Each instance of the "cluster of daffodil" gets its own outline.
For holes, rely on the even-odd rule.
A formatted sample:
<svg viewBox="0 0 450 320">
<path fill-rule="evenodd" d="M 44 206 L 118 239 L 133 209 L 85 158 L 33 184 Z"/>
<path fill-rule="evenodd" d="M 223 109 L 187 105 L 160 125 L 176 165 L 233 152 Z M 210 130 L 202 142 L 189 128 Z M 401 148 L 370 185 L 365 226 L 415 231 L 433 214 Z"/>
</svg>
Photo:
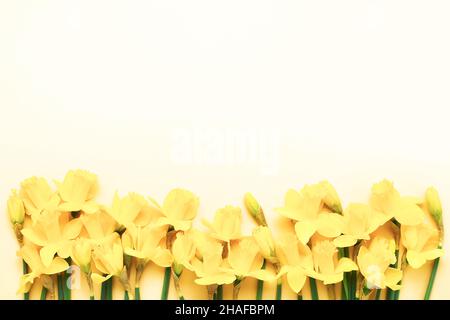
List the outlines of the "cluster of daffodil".
<svg viewBox="0 0 450 320">
<path fill-rule="evenodd" d="M 337 193 L 331 184 L 324 182 L 305 186 L 301 191 L 289 190 L 286 195 L 284 207 L 275 210 L 292 222 L 281 238 L 275 241 L 260 205 L 249 192 L 244 198 L 245 207 L 257 224 L 250 236 L 241 234 L 242 213 L 240 207 L 226 206 L 217 211 L 212 221 L 203 220 L 205 232 L 193 228 L 192 223 L 198 212 L 199 198 L 189 190 L 175 189 L 169 192 L 161 206 L 152 198 L 133 193 L 121 197 L 116 193 L 110 206 L 101 205 L 95 199 L 98 192 L 97 176 L 85 170 L 69 171 L 62 182 L 57 182 L 53 190 L 45 178 L 32 177 L 22 182 L 19 191 L 13 190 L 7 204 L 8 214 L 20 247 L 17 255 L 23 259 L 23 275 L 20 280 L 19 292 L 27 299 L 30 288 L 38 282 L 42 285 L 41 299 L 53 299 L 57 295 L 60 300 L 71 299 L 71 266 L 75 264 L 86 278 L 90 293 L 90 299 L 94 299 L 94 285 L 101 284 L 101 299 L 112 299 L 112 278 L 117 278 L 124 290 L 124 299 L 140 299 L 140 280 L 146 265 L 153 263 L 165 269 L 161 299 L 167 299 L 171 278 L 179 299 L 184 299 L 179 280 L 185 270 L 196 274 L 195 284 L 205 286 L 209 299 L 223 299 L 223 285 L 233 285 L 233 299 L 238 299 L 241 283 L 247 278 L 258 279 L 256 298 L 261 300 L 264 282 L 277 281 L 276 299 L 281 299 L 282 281 L 285 277 L 289 287 L 301 300 L 303 288 L 308 278 L 312 299 L 318 299 L 316 280 L 328 287 L 328 298 L 336 300 L 339 283 L 341 299 L 381 299 L 382 291 L 386 291 L 386 299 L 397 299 L 404 270 L 408 265 L 417 269 L 430 260 L 435 260 L 425 298 L 429 298 L 442 250 L 443 229 L 442 210 L 438 194 L 434 188 L 427 189 L 424 199 L 401 196 L 391 183 L 385 180 L 373 186 L 369 204 L 353 203 L 343 209 Z M 266 264 L 270 264 L 274 267 L 266 269 Z"/>
</svg>

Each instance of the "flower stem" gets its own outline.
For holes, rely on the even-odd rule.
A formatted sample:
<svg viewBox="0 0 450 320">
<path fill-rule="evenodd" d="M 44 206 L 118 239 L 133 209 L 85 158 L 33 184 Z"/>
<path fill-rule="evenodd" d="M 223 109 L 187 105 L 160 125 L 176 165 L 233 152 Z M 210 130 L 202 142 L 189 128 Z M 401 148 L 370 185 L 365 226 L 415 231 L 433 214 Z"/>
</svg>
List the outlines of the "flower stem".
<svg viewBox="0 0 450 320">
<path fill-rule="evenodd" d="M 95 300 L 95 298 L 92 294 L 90 297 L 90 300 Z"/>
<path fill-rule="evenodd" d="M 303 294 L 301 290 L 297 295 L 297 300 L 303 300 Z"/>
<path fill-rule="evenodd" d="M 349 282 L 349 273 L 344 273 L 344 276 L 343 281 L 341 287 L 341 300 L 349 300 L 350 293 Z M 348 248 L 339 248 L 339 256 L 340 258 L 345 257 L 349 258 L 349 252 Z"/>
<path fill-rule="evenodd" d="M 381 296 L 382 289 L 377 289 L 376 292 L 375 296 L 375 300 L 380 300 Z"/>
<path fill-rule="evenodd" d="M 24 275 L 28 273 L 28 267 L 26 262 L 24 261 L 26 260 L 22 260 L 23 274 Z M 29 292 L 25 292 L 27 293 L 24 293 L 23 298 L 25 300 L 29 300 Z"/>
<path fill-rule="evenodd" d="M 58 274 L 57 277 L 58 295 L 58 300 L 64 300 L 64 296 L 63 281 L 63 276 L 62 274 Z"/>
<path fill-rule="evenodd" d="M 166 300 L 168 299 L 168 295 L 170 283 L 171 273 L 171 267 L 166 267 L 164 277 L 162 290 L 161 295 L 161 300 Z"/>
<path fill-rule="evenodd" d="M 216 299 L 219 300 L 223 300 L 223 285 L 218 285 L 216 292 Z"/>
<path fill-rule="evenodd" d="M 238 280 L 238 279 L 234 281 L 233 286 L 233 300 L 238 300 L 239 293 L 241 285 L 242 280 Z"/>
<path fill-rule="evenodd" d="M 387 300 L 396 300 L 396 297 L 397 293 L 393 290 L 389 288 L 387 290 Z M 396 268 L 398 267 L 399 259 L 399 252 L 398 248 L 395 252 L 396 260 L 395 264 L 392 264 L 391 267 Z"/>
<path fill-rule="evenodd" d="M 276 300 L 281 300 L 282 296 L 282 278 L 279 278 L 277 282 L 276 293 Z"/>
<path fill-rule="evenodd" d="M 107 283 L 108 282 L 103 282 L 101 285 L 101 300 L 106 300 Z"/>
<path fill-rule="evenodd" d="M 112 300 L 113 282 L 113 278 L 111 277 L 105 282 L 107 282 L 105 292 L 105 299 L 108 300 Z"/>
<path fill-rule="evenodd" d="M 64 300 L 71 300 L 71 274 L 67 271 L 70 270 L 71 260 L 70 256 L 69 258 L 66 259 L 66 260 L 69 266 L 69 269 L 64 272 L 63 273 L 63 284 Z"/>
<path fill-rule="evenodd" d="M 124 300 L 129 300 L 129 295 L 127 290 L 125 290 L 124 293 Z"/>
<path fill-rule="evenodd" d="M 262 280 L 258 280 L 257 285 L 257 286 L 256 300 L 262 300 L 263 290 L 264 285 L 264 281 Z M 262 269 L 265 269 L 266 265 L 266 260 L 263 261 Z"/>
<path fill-rule="evenodd" d="M 40 300 L 46 300 L 48 289 L 44 287 L 42 287 L 40 298 Z"/>
<path fill-rule="evenodd" d="M 429 300 L 431 295 L 431 291 L 432 291 L 435 280 L 436 274 L 439 266 L 440 258 L 438 258 L 434 260 L 434 261 L 431 274 L 429 280 L 428 284 L 424 298 L 424 300 Z"/>
<path fill-rule="evenodd" d="M 310 286 L 311 296 L 312 300 L 319 300 L 319 297 L 317 289 L 316 280 L 312 278 L 309 278 Z"/>
<path fill-rule="evenodd" d="M 136 287 L 135 290 L 135 300 L 141 300 L 140 289 L 140 287 Z"/>
</svg>

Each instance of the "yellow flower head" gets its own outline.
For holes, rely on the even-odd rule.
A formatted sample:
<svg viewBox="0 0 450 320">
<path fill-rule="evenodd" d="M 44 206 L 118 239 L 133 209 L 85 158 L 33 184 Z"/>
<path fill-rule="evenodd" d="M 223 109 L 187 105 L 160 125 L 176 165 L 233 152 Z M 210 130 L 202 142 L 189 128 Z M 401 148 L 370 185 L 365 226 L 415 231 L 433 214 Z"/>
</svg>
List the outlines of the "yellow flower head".
<svg viewBox="0 0 450 320">
<path fill-rule="evenodd" d="M 187 232 L 178 232 L 174 241 L 172 245 L 172 249 L 173 261 L 174 272 L 179 276 L 185 267 L 190 270 L 193 271 L 191 263 L 192 259 L 196 256 L 196 249 L 192 234 Z"/>
<path fill-rule="evenodd" d="M 372 193 L 370 201 L 371 204 L 374 209 L 384 214 L 384 219 L 383 223 L 390 220 L 391 218 L 395 218 L 401 225 L 417 225 L 423 222 L 425 216 L 423 210 L 418 205 L 421 200 L 410 197 L 402 197 L 389 180 L 384 180 L 372 186 Z"/>
<path fill-rule="evenodd" d="M 336 190 L 335 189 L 332 184 L 325 180 L 326 181 L 323 181 L 318 184 L 321 189 L 322 187 L 323 193 L 323 198 L 322 200 L 326 206 L 334 212 L 337 213 L 342 213 L 342 207 L 341 202 Z"/>
<path fill-rule="evenodd" d="M 192 224 L 192 220 L 196 217 L 198 210 L 199 205 L 199 201 L 198 197 L 191 192 L 187 190 L 181 189 L 174 189 L 167 195 L 164 201 L 162 208 L 162 213 L 165 217 L 160 218 L 160 224 L 169 225 L 173 226 L 174 230 L 178 230 L 185 231 L 189 229 Z"/>
<path fill-rule="evenodd" d="M 439 229 L 440 233 L 440 242 L 444 241 L 443 240 L 444 230 L 443 226 L 442 207 L 439 195 L 437 191 L 434 187 L 431 187 L 426 190 L 425 199 L 427 208 L 432 217 Z"/>
<path fill-rule="evenodd" d="M 140 226 L 144 226 L 150 223 L 160 215 L 160 210 L 150 205 L 148 201 L 141 195 L 136 193 L 130 193 L 122 198 L 119 197 L 117 192 L 114 197 L 112 206 L 109 211 L 110 215 L 116 220 L 119 225 L 119 228 L 122 229 L 132 224 Z"/>
<path fill-rule="evenodd" d="M 89 241 L 93 244 L 99 244 L 103 242 L 112 240 L 114 237 L 114 232 L 116 229 L 117 223 L 105 210 L 100 210 L 93 214 L 85 215 L 81 215 L 80 218 L 87 233 L 89 237 Z"/>
<path fill-rule="evenodd" d="M 121 241 L 119 236 L 116 232 L 114 241 L 110 242 L 106 242 L 94 247 L 92 257 L 96 267 L 103 275 L 96 273 L 92 273 L 91 278 L 96 283 L 101 283 L 107 280 L 113 276 L 119 277 L 121 280 L 126 274 L 126 268 L 123 261 L 123 251 Z"/>
<path fill-rule="evenodd" d="M 98 192 L 98 181 L 96 175 L 84 170 L 71 170 L 66 175 L 62 183 L 57 182 L 59 194 L 63 203 L 59 207 L 60 211 L 75 212 L 82 211 L 89 214 L 94 213 L 99 209 L 97 204 L 93 200 Z"/>
<path fill-rule="evenodd" d="M 267 260 L 271 262 L 277 262 L 277 259 L 274 239 L 270 230 L 267 226 L 259 226 L 253 229 L 252 234 L 259 248 L 261 255 Z"/>
<path fill-rule="evenodd" d="M 333 238 L 339 236 L 342 230 L 342 215 L 330 212 L 325 207 L 324 199 L 329 195 L 326 189 L 320 184 L 315 185 L 307 185 L 299 192 L 291 189 L 287 193 L 285 199 L 285 207 L 277 209 L 280 214 L 292 220 L 296 221 L 295 229 L 298 237 L 306 245 L 313 234 L 317 232 L 323 236 Z"/>
<path fill-rule="evenodd" d="M 212 224 L 206 220 L 201 221 L 211 230 L 211 236 L 219 240 L 227 242 L 231 240 L 238 239 L 241 237 L 241 227 L 242 217 L 241 210 L 239 207 L 227 206 L 223 208 L 218 210 L 217 210 Z"/>
<path fill-rule="evenodd" d="M 52 212 L 58 207 L 60 200 L 58 194 L 53 192 L 45 178 L 32 177 L 27 179 L 22 182 L 19 194 L 23 201 L 27 214 L 31 216 L 33 220 L 39 217 L 44 211 L 48 212 Z"/>
<path fill-rule="evenodd" d="M 344 234 L 336 238 L 333 242 L 338 247 L 350 247 L 356 244 L 358 240 L 370 240 L 370 233 L 374 232 L 384 221 L 383 215 L 369 206 L 365 204 L 354 203 L 349 205 L 343 212 L 343 218 L 344 222 L 342 232 Z"/>
<path fill-rule="evenodd" d="M 91 242 L 85 238 L 78 238 L 73 242 L 71 250 L 71 257 L 74 263 L 80 267 L 81 271 L 87 274 L 91 271 L 92 246 Z"/>
<path fill-rule="evenodd" d="M 7 205 L 7 209 L 9 217 L 10 220 L 13 225 L 23 225 L 25 218 L 25 208 L 22 200 L 17 194 L 16 190 L 12 190 L 12 192 L 8 200 Z"/>
<path fill-rule="evenodd" d="M 162 246 L 163 238 L 166 236 L 167 228 L 163 226 L 148 225 L 143 227 L 130 224 L 122 236 L 122 245 L 125 254 L 138 258 L 145 264 L 151 261 L 160 266 L 167 267 L 171 265 L 173 260 L 169 250 Z"/>
<path fill-rule="evenodd" d="M 255 240 L 251 237 L 245 237 L 238 241 L 231 243 L 228 255 L 228 262 L 231 268 L 227 270 L 234 274 L 237 279 L 241 280 L 248 277 L 254 278 L 266 281 L 270 281 L 276 279 L 275 275 L 268 271 L 261 269 L 263 264 L 263 258 L 259 252 L 259 248 Z"/>
<path fill-rule="evenodd" d="M 426 261 L 433 260 L 442 256 L 444 251 L 439 247 L 440 243 L 439 231 L 431 224 L 424 223 L 416 226 L 401 226 L 401 237 L 402 243 L 407 250 L 406 257 L 409 264 L 412 267 L 417 269 L 424 265 Z"/>
<path fill-rule="evenodd" d="M 30 244 L 25 244 L 18 252 L 18 256 L 22 257 L 27 264 L 29 268 L 30 272 L 22 276 L 20 280 L 20 285 L 18 293 L 24 293 L 29 292 L 33 283 L 35 279 L 40 277 L 41 275 L 48 274 L 48 275 L 55 274 L 62 272 L 68 269 L 69 265 L 65 260 L 59 257 L 52 258 L 51 262 L 47 266 L 42 263 L 38 248 L 34 245 Z"/>
<path fill-rule="evenodd" d="M 389 267 L 397 261 L 395 253 L 396 248 L 395 235 L 389 226 L 385 225 L 372 234 L 370 241 L 365 241 L 358 252 L 357 261 L 361 273 L 365 279 L 365 286 L 370 289 L 383 289 L 387 287 L 391 288 L 393 290 L 399 290 L 401 286 L 398 284 L 402 277 L 402 271 L 399 269 Z"/>
<path fill-rule="evenodd" d="M 355 262 L 348 258 L 342 258 L 338 259 L 338 252 L 337 248 L 331 240 L 320 236 L 315 236 L 312 240 L 312 251 L 314 266 L 317 275 L 314 277 L 324 282 L 325 285 L 330 284 L 337 283 L 342 281 L 344 272 L 348 272 L 358 270 L 358 267 Z"/>
<path fill-rule="evenodd" d="M 55 211 L 41 216 L 39 218 L 33 226 L 23 229 L 22 232 L 25 238 L 34 244 L 41 247 L 40 254 L 43 263 L 47 268 L 51 264 L 56 253 L 63 258 L 68 258 L 71 252 L 72 240 L 78 237 L 82 227 L 82 223 L 80 219 L 69 220 L 68 214 L 61 214 Z"/>
<path fill-rule="evenodd" d="M 223 270 L 225 265 L 222 257 L 223 249 L 222 244 L 213 241 L 210 244 L 209 250 L 204 252 L 201 259 L 195 257 L 192 262 L 192 268 L 197 276 L 195 283 L 201 285 L 220 285 L 233 283 L 236 277 L 232 274 Z"/>
<path fill-rule="evenodd" d="M 244 203 L 247 210 L 255 221 L 256 221 L 258 225 L 263 226 L 267 226 L 267 224 L 264 213 L 262 208 L 254 196 L 250 193 L 246 193 L 244 197 Z"/>
<path fill-rule="evenodd" d="M 308 276 L 315 276 L 315 274 L 312 253 L 309 247 L 298 240 L 298 238 L 293 234 L 285 234 L 278 244 L 277 249 L 278 257 L 282 266 L 278 276 L 280 277 L 286 274 L 289 287 L 296 293 L 299 293 L 303 288 Z"/>
</svg>

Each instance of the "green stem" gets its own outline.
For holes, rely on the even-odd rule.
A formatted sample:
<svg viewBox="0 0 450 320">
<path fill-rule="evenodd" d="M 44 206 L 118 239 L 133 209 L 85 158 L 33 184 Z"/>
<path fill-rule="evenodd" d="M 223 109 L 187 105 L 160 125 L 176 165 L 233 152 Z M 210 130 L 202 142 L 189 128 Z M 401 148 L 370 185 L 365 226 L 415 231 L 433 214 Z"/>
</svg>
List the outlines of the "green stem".
<svg viewBox="0 0 450 320">
<path fill-rule="evenodd" d="M 434 261 L 431 274 L 429 280 L 428 284 L 424 298 L 424 300 L 429 300 L 431 295 L 431 291 L 432 291 L 435 280 L 435 279 L 437 272 L 439 266 L 440 258 L 438 258 L 434 260 Z"/>
<path fill-rule="evenodd" d="M 24 275 L 26 275 L 28 272 L 28 267 L 26 262 L 24 261 L 26 260 L 22 260 L 23 274 Z M 24 293 L 23 298 L 25 300 L 29 300 L 29 292 L 25 292 L 27 293 Z"/>
<path fill-rule="evenodd" d="M 223 300 L 223 285 L 218 285 L 216 293 L 216 299 L 219 300 Z"/>
<path fill-rule="evenodd" d="M 107 286 L 108 285 L 106 281 L 102 283 L 101 288 L 101 300 L 106 300 L 106 296 Z"/>
<path fill-rule="evenodd" d="M 257 283 L 257 287 L 256 300 L 262 300 L 263 293 L 264 281 L 262 280 L 258 280 Z M 266 265 L 266 260 L 263 261 L 262 269 L 265 269 Z"/>
<path fill-rule="evenodd" d="M 46 300 L 48 289 L 44 287 L 42 287 L 40 298 L 40 300 Z"/>
<path fill-rule="evenodd" d="M 319 297 L 317 289 L 316 280 L 312 278 L 309 278 L 310 286 L 311 296 L 312 300 L 319 300 Z"/>
<path fill-rule="evenodd" d="M 135 290 L 135 300 L 141 300 L 140 289 L 140 287 L 136 287 Z"/>
<path fill-rule="evenodd" d="M 377 289 L 376 291 L 375 300 L 380 300 L 381 296 L 382 289 L 381 291 L 381 289 Z"/>
<path fill-rule="evenodd" d="M 349 300 L 350 294 L 349 282 L 349 278 L 350 274 L 348 273 L 344 273 L 344 276 L 341 288 L 341 300 Z M 344 248 L 339 248 L 339 254 L 340 258 L 343 257 L 349 257 L 349 251 L 348 247 Z"/>
<path fill-rule="evenodd" d="M 90 300 L 95 300 L 94 296 L 90 296 Z"/>
<path fill-rule="evenodd" d="M 112 300 L 113 284 L 113 277 L 111 277 L 106 281 L 108 282 L 106 294 L 106 299 L 108 300 Z"/>
<path fill-rule="evenodd" d="M 71 273 L 68 272 L 68 270 L 70 270 L 71 260 L 70 256 L 69 258 L 66 259 L 66 260 L 70 268 L 63 273 L 63 284 L 64 300 L 71 300 Z"/>
<path fill-rule="evenodd" d="M 397 293 L 393 290 L 389 288 L 387 290 L 387 300 L 396 300 L 396 297 Z M 394 264 L 390 265 L 393 268 L 397 268 L 398 266 L 399 260 L 398 262 L 399 255 L 399 251 L 398 249 L 395 251 L 396 261 Z"/>
<path fill-rule="evenodd" d="M 125 290 L 124 293 L 124 300 L 129 300 L 129 295 L 127 290 Z"/>
<path fill-rule="evenodd" d="M 164 277 L 162 290 L 161 295 L 161 300 L 166 300 L 168 299 L 168 295 L 170 283 L 171 273 L 171 267 L 166 267 Z"/>
<path fill-rule="evenodd" d="M 57 276 L 58 296 L 58 300 L 64 300 L 64 295 L 63 282 L 63 278 L 62 274 L 58 274 Z"/>
<path fill-rule="evenodd" d="M 297 295 L 297 300 L 303 300 L 303 296 L 301 290 Z"/>
<path fill-rule="evenodd" d="M 282 280 L 281 277 L 277 283 L 276 294 L 276 300 L 281 300 L 282 296 Z"/>
</svg>

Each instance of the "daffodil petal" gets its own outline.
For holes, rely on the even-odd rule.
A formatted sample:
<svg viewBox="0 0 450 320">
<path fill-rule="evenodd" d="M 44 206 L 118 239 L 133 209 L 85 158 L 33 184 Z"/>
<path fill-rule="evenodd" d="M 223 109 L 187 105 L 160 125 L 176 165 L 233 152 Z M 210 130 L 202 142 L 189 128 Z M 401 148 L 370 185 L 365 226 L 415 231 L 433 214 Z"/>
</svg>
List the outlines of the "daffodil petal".
<svg viewBox="0 0 450 320">
<path fill-rule="evenodd" d="M 393 290 L 398 290 L 402 287 L 401 286 L 397 284 L 399 283 L 403 276 L 403 272 L 401 270 L 393 268 L 388 268 L 385 273 L 385 285 Z"/>
<path fill-rule="evenodd" d="M 307 244 L 312 235 L 316 232 L 316 227 L 313 223 L 305 221 L 303 222 L 298 221 L 295 225 L 295 231 L 298 238 L 303 244 Z"/>
<path fill-rule="evenodd" d="M 303 288 L 307 278 L 305 274 L 301 268 L 291 268 L 287 274 L 287 281 L 289 285 L 289 286 L 295 293 L 299 293 L 302 289 Z"/>
<path fill-rule="evenodd" d="M 357 240 L 356 238 L 350 235 L 341 235 L 334 239 L 333 242 L 336 247 L 341 248 L 350 247 L 356 244 Z"/>
<path fill-rule="evenodd" d="M 344 257 L 340 259 L 336 268 L 336 272 L 340 273 L 343 272 L 357 271 L 358 269 L 358 267 L 356 263 L 352 260 Z"/>
</svg>

